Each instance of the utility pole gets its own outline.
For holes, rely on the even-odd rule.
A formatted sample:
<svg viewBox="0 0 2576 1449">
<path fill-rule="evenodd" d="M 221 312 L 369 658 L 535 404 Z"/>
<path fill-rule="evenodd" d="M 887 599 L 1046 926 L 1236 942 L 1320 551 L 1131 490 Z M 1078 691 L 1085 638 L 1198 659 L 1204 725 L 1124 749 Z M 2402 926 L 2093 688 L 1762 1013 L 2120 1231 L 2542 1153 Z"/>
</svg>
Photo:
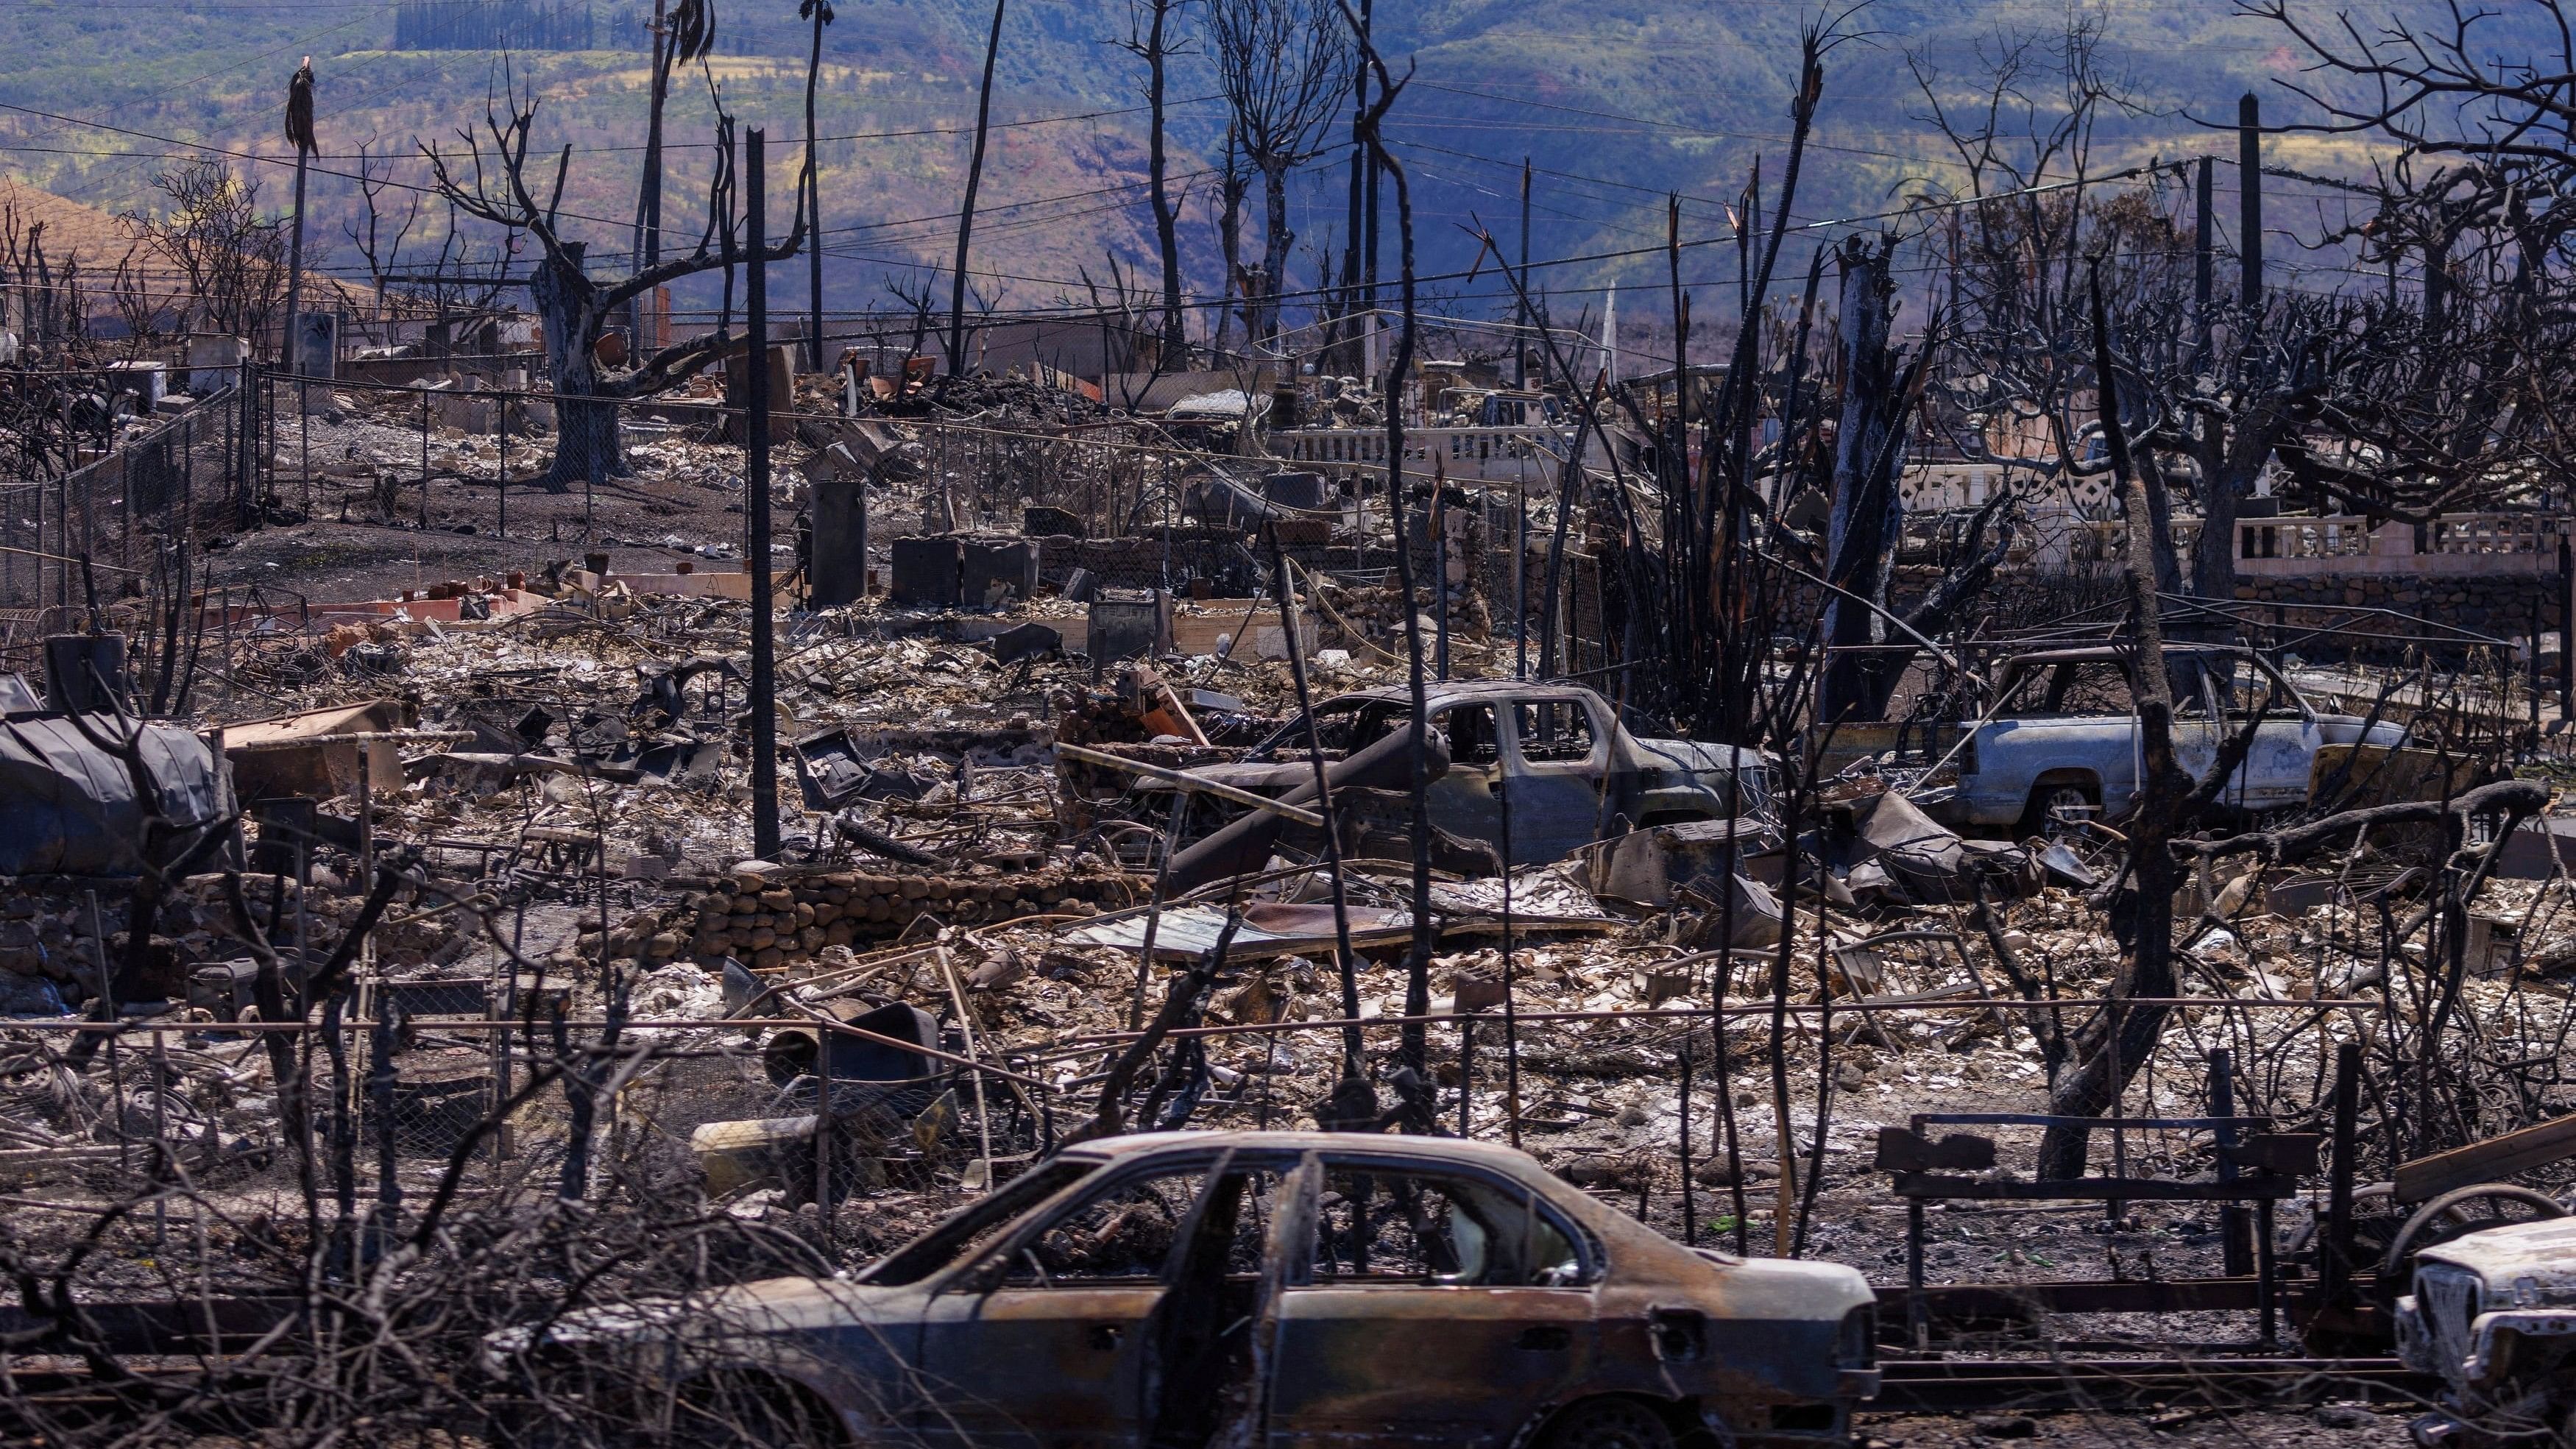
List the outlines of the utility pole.
<svg viewBox="0 0 2576 1449">
<path fill-rule="evenodd" d="M 824 27 L 830 24 L 835 16 L 829 0 L 807 0 L 802 10 L 813 22 L 805 114 L 805 163 L 800 193 L 808 208 L 813 237 L 807 249 L 809 294 L 809 370 L 819 373 L 825 370 L 823 276 L 819 148 L 820 142 L 815 95 Z"/>
<path fill-rule="evenodd" d="M 953 273 L 949 342 L 949 371 L 952 378 L 963 373 L 964 312 L 966 303 L 971 232 L 988 137 L 990 97 L 1007 0 L 996 0 L 982 73 L 977 120 L 960 216 Z"/>
<path fill-rule="evenodd" d="M 1377 328 L 1381 183 L 1381 167 L 1372 153 L 1367 161 L 1364 216 L 1364 304 L 1370 315 L 1370 331 L 1373 338 Z M 1373 47 L 1373 0 L 1362 0 L 1359 13 L 1360 48 L 1365 56 Z M 1392 406 L 1392 389 L 1388 397 Z"/>
<path fill-rule="evenodd" d="M 771 541 L 769 430 L 771 406 L 769 382 L 765 217 L 765 134 L 754 128 L 747 136 L 745 177 L 747 256 L 746 418 L 745 425 L 749 539 L 746 551 L 751 572 L 751 751 L 754 857 L 774 860 L 780 849 L 776 746 L 774 610 Z"/>
<path fill-rule="evenodd" d="M 666 89 L 665 38 L 668 32 L 667 0 L 655 0 L 653 18 L 648 28 L 651 45 L 651 70 L 647 81 L 651 112 L 648 122 L 647 154 L 638 191 L 632 246 L 638 270 L 649 268 L 656 259 L 658 236 L 648 243 L 648 224 L 657 232 L 662 103 Z M 640 293 L 629 301 L 630 358 L 639 366 L 647 348 L 644 323 L 648 306 L 647 294 Z"/>
<path fill-rule="evenodd" d="M 2263 233 L 2261 151 L 2261 128 L 2258 98 L 2250 91 L 2242 96 L 2239 103 L 2240 243 L 2243 305 L 2250 309 L 2260 305 L 2263 286 Z"/>
<path fill-rule="evenodd" d="M 1525 389 L 1528 385 L 1527 373 L 1529 332 L 1533 321 L 1527 294 L 1530 257 L 1532 170 L 1530 158 L 1525 155 L 1520 188 L 1519 286 L 1516 290 L 1519 294 L 1515 348 L 1515 387 Z"/>
<path fill-rule="evenodd" d="M 2214 242 L 2213 187 L 2214 161 L 2203 155 L 2196 164 L 2195 284 L 2195 361 L 2205 366 L 2211 350 L 2211 311 L 2213 300 Z"/>
<path fill-rule="evenodd" d="M 296 152 L 292 231 L 282 357 L 290 373 L 303 373 L 298 351 L 297 313 L 299 308 L 305 230 L 307 175 L 310 160 L 318 148 L 314 122 L 314 76 L 308 55 L 291 80 L 285 125 L 287 135 Z"/>
<path fill-rule="evenodd" d="M 1362 140 L 1362 129 L 1367 112 L 1370 75 L 1366 49 L 1362 48 L 1354 57 L 1354 97 L 1353 148 L 1350 160 L 1341 306 L 1346 314 L 1357 314 L 1363 243 L 1363 186 L 1368 173 L 1369 154 Z M 1354 329 L 1372 326 L 1375 318 L 1354 316 Z M 1373 0 L 1362 0 L 1362 24 L 1364 28 Z"/>
</svg>

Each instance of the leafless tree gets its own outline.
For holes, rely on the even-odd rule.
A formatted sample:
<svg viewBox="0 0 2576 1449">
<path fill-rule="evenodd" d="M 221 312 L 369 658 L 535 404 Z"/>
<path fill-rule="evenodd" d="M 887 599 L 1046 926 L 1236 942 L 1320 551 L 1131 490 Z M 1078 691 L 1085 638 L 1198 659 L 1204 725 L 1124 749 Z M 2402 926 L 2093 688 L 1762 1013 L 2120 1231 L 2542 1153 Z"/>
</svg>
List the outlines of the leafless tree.
<svg viewBox="0 0 2576 1449">
<path fill-rule="evenodd" d="M 2246 11 L 2276 23 L 2311 57 L 2312 82 L 2284 83 L 2317 116 L 2275 130 L 2375 137 L 2396 148 L 2366 183 L 2337 182 L 2369 203 L 2366 222 L 2326 241 L 2352 240 L 2391 277 L 2387 301 L 2355 325 L 2400 333 L 2354 365 L 2370 389 L 2323 408 L 2332 426 L 2352 434 L 2338 446 L 2302 445 L 2283 458 L 2304 484 L 2364 506 L 2381 499 L 2400 518 L 2488 494 L 2536 471 L 2561 472 L 2572 457 L 2567 408 L 2570 343 L 2576 341 L 2576 210 L 2567 188 L 2576 181 L 2576 81 L 2576 10 L 2559 0 L 2529 0 L 2507 7 L 2452 7 L 2446 18 L 2420 24 L 2401 18 L 2365 30 L 2348 17 L 2318 25 L 2277 0 L 2248 0 Z M 2410 258 L 2421 284 L 2420 304 L 2410 307 L 2396 293 L 2395 278 Z"/>
<path fill-rule="evenodd" d="M 1178 367 L 1187 345 L 1181 297 L 1181 280 L 1177 233 L 1177 205 L 1168 185 L 1167 132 L 1165 117 L 1167 70 L 1172 57 L 1185 52 L 1186 40 L 1177 32 L 1189 0 L 1128 0 L 1129 34 L 1120 44 L 1144 62 L 1146 69 L 1144 92 L 1149 107 L 1148 176 L 1162 276 L 1162 367 Z"/>
<path fill-rule="evenodd" d="M 416 189 L 405 193 L 403 208 L 397 220 L 381 198 L 391 182 L 392 157 L 374 153 L 372 140 L 359 143 L 356 181 L 364 216 L 343 221 L 343 230 L 364 259 L 376 294 L 376 315 L 380 324 L 385 317 L 389 275 L 398 269 L 402 247 L 414 231 L 428 194 Z"/>
<path fill-rule="evenodd" d="M 1287 213 L 1288 176 L 1322 151 L 1326 124 L 1340 98 L 1351 33 L 1331 0 L 1208 0 L 1206 30 L 1232 120 L 1233 137 L 1246 162 L 1262 178 L 1265 206 L 1264 266 L 1248 314 L 1249 341 L 1257 346 L 1275 341 L 1279 326 L 1279 301 L 1295 238 Z"/>
<path fill-rule="evenodd" d="M 186 279 L 191 308 L 208 329 L 246 337 L 260 337 L 281 304 L 287 281 L 287 241 L 285 224 L 261 214 L 259 185 L 212 158 L 198 158 L 157 176 L 153 183 L 165 199 L 162 215 L 130 217 L 155 255 Z"/>
<path fill-rule="evenodd" d="M 733 341 L 726 329 L 664 349 L 623 372 L 603 376 L 595 351 L 606 322 L 629 300 L 681 278 L 728 265 L 732 248 L 716 246 L 722 197 L 711 194 L 708 224 L 690 254 L 635 269 L 622 279 L 602 282 L 586 271 L 586 244 L 560 228 L 558 202 L 570 156 L 569 144 L 556 162 L 549 200 L 539 203 L 528 154 L 539 102 L 512 90 L 506 119 L 489 104 L 482 134 L 460 129 L 461 153 L 423 143 L 439 192 L 465 213 L 531 237 L 541 250 L 529 290 L 540 319 L 558 411 L 558 445 L 544 486 L 566 492 L 577 482 L 629 472 L 620 443 L 616 401 L 650 394 L 698 372 L 724 354 Z M 808 226 L 801 188 L 795 218 L 785 237 L 753 264 L 792 258 L 805 242 Z M 716 187 L 725 180 L 722 148 L 718 152 Z"/>
</svg>

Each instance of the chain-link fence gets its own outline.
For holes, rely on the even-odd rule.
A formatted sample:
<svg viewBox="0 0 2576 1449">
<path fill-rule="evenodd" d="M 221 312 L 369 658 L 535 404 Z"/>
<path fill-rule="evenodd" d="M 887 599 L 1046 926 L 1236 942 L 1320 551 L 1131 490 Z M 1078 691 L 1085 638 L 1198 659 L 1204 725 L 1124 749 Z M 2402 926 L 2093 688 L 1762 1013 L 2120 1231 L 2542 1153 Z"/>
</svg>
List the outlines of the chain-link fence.
<svg viewBox="0 0 2576 1449">
<path fill-rule="evenodd" d="M 14 649 L 126 597 L 166 593 L 180 586 L 192 546 L 239 528 L 258 473 L 259 390 L 232 383 L 125 437 L 101 455 L 56 478 L 0 485 L 0 645 Z"/>
</svg>

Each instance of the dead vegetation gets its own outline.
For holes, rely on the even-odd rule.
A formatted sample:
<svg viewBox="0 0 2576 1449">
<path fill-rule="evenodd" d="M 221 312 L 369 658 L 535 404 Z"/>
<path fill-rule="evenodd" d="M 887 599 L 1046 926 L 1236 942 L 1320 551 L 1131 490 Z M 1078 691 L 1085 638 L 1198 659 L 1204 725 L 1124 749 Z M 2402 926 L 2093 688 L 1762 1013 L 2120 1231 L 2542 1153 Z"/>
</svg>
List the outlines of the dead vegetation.
<svg viewBox="0 0 2576 1449">
<path fill-rule="evenodd" d="M 545 193 L 534 97 L 513 93 L 437 171 L 445 203 L 536 243 L 542 338 L 546 388 L 434 367 L 410 385 L 223 364 L 224 388 L 157 429 L 55 311 L 19 312 L 38 362 L 0 377 L 25 483 L 0 495 L 18 664 L 0 770 L 14 810 L 0 921 L 0 1168 L 12 1190 L 0 1387 L 31 1443 L 804 1443 L 860 1425 L 831 1372 L 732 1357 L 740 1305 L 811 1292 L 809 1330 L 871 1364 L 864 1271 L 950 1214 L 1055 1181 L 1144 1132 L 1233 1133 L 1184 1198 L 1027 1240 L 1036 1276 L 1141 1261 L 1230 1327 L 1205 1346 L 1206 1413 L 1140 1391 L 1118 1432 L 1193 1445 L 1252 1431 L 1275 1406 L 1260 1347 L 1300 1275 L 1379 1252 L 1366 1175 L 1286 1132 L 1464 1140 L 1523 1150 L 1578 1200 L 1717 1255 L 1845 1263 L 1879 1289 L 1829 1392 L 1781 1391 L 1761 1431 L 1839 1435 L 1869 1373 L 1891 1407 L 2159 1404 L 2184 1417 L 2283 1399 L 2434 1392 L 2389 1354 L 2416 1253 L 2563 1192 L 2575 925 L 2559 807 L 2569 671 L 2557 496 L 2555 237 L 2526 184 L 2547 159 L 2408 130 L 2408 107 L 2344 115 L 2412 148 L 2371 193 L 2389 220 L 2445 215 L 2423 305 L 2266 292 L 2255 253 L 2234 303 L 2214 294 L 2205 166 L 2188 269 L 2161 171 L 2098 172 L 2088 138 L 2111 94 L 2075 31 L 2036 127 L 1995 122 L 2038 53 L 2011 51 L 1971 123 L 1917 62 L 1974 192 L 1919 200 L 1929 232 L 1818 246 L 1794 304 L 1780 273 L 1837 35 L 1807 38 L 1785 171 L 1748 189 L 1725 365 L 1697 360 L 1674 209 L 1669 373 L 1617 386 L 1542 327 L 1539 389 L 1476 380 L 1422 313 L 1409 176 L 1384 131 L 1407 89 L 1356 11 L 1244 2 L 1210 20 L 1268 218 L 1237 353 L 1188 347 L 1165 213 L 1160 305 L 1113 273 L 1127 396 L 1033 359 L 1007 377 L 969 373 L 965 202 L 944 361 L 931 293 L 802 383 L 731 327 L 630 356 L 611 342 L 661 283 L 809 248 L 823 201 L 804 177 L 786 239 L 765 250 L 720 104 L 703 236 L 660 257 L 657 149 L 626 274 L 596 277 Z M 1312 159 L 1348 76 L 1365 191 L 1392 195 L 1389 364 L 1365 381 L 1269 367 L 1261 349 L 1294 347 L 1283 178 Z M 2241 599 L 2255 519 L 2353 559 L 2418 528 L 2418 568 L 2460 538 L 2527 600 L 2531 627 L 2492 634 L 2338 602 Z M 211 165 L 173 174 L 187 216 L 151 231 L 211 326 L 258 337 L 277 226 Z M 414 588 L 309 592 L 338 534 L 409 546 Z M 2431 64 L 2418 90 L 2545 112 L 2542 82 Z M 1897 326 L 1898 249 L 1919 247 L 1956 283 L 1917 334 Z M 674 70 L 706 55 L 709 16 L 689 5 L 655 34 L 654 146 Z M 1402 1194 L 1383 1230 L 1434 1279 L 1469 1262 Z M 1728 1395 L 1672 1392 L 1645 1434 L 1755 1428 Z M 1908 479 L 1978 464 L 2002 480 L 1948 515 L 1905 503 Z M 428 578 L 438 531 L 516 548 L 523 565 Z M 1349 354 L 1363 279 L 1356 231 L 1316 360 Z M 39 236 L 0 226 L 17 294 L 63 296 Z M 214 562 L 292 536 L 316 564 L 253 581 Z M 1167 7 L 1142 5 L 1135 44 L 1159 103 Z M 971 1398 L 950 1382 L 904 1410 L 908 1433 Z M 1518 315 L 1544 302 L 1486 234 Z M 1687 1362 L 1684 1323 L 1625 1363 Z M 540 563 L 521 483 L 552 493 Z M 384 290 L 410 221 L 365 254 Z"/>
</svg>

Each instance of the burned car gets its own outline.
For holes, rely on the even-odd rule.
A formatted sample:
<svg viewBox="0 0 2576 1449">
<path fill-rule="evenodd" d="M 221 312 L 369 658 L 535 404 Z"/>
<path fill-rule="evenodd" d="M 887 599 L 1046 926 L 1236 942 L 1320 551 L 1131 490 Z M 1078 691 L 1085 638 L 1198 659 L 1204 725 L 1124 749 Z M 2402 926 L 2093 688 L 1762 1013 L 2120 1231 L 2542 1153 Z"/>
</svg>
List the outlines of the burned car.
<svg viewBox="0 0 2576 1449">
<path fill-rule="evenodd" d="M 1702 1430 L 1725 1442 L 1839 1445 L 1854 1401 L 1875 1393 L 1872 1292 L 1853 1268 L 1737 1258 L 1678 1245 L 1505 1148 L 1446 1139 L 1339 1133 L 1141 1134 L 1072 1146 L 855 1276 L 762 1281 L 691 1299 L 606 1306 L 491 1339 L 487 1367 L 541 1403 L 578 1402 L 646 1426 L 734 1439 L 755 1423 L 805 1442 L 1082 1446 L 1256 1442 L 1288 1447 L 1395 1437 L 1487 1449 L 1522 1443 L 1661 1449 Z"/>
<path fill-rule="evenodd" d="M 1449 836 L 1503 850 L 1505 801 L 1510 807 L 1508 863 L 1514 867 L 1551 863 L 1600 839 L 1636 828 L 1729 817 L 1768 817 L 1771 795 L 1771 765 L 1759 751 L 1679 739 L 1640 737 L 1628 729 L 1608 701 L 1583 686 L 1510 681 L 1433 683 L 1426 692 L 1427 725 L 1440 738 L 1445 769 L 1435 770 L 1426 795 L 1432 825 Z M 1269 796 L 1289 798 L 1312 782 L 1311 744 L 1329 761 L 1349 760 L 1407 730 L 1413 710 L 1407 689 L 1389 687 L 1335 697 L 1315 705 L 1312 725 L 1301 713 L 1234 763 L 1198 767 L 1192 775 Z M 1145 781 L 1142 790 L 1170 789 Z"/>
<path fill-rule="evenodd" d="M 2480 1229 L 2417 1252 L 2411 1292 L 2398 1300 L 2396 1321 L 2399 1355 L 2410 1367 L 2442 1377 L 2447 1407 L 2418 1419 L 2412 1427 L 2415 1441 L 2426 1446 L 2517 1440 L 2564 1445 L 2576 1442 L 2576 1218 L 2555 1216 Z"/>
</svg>

